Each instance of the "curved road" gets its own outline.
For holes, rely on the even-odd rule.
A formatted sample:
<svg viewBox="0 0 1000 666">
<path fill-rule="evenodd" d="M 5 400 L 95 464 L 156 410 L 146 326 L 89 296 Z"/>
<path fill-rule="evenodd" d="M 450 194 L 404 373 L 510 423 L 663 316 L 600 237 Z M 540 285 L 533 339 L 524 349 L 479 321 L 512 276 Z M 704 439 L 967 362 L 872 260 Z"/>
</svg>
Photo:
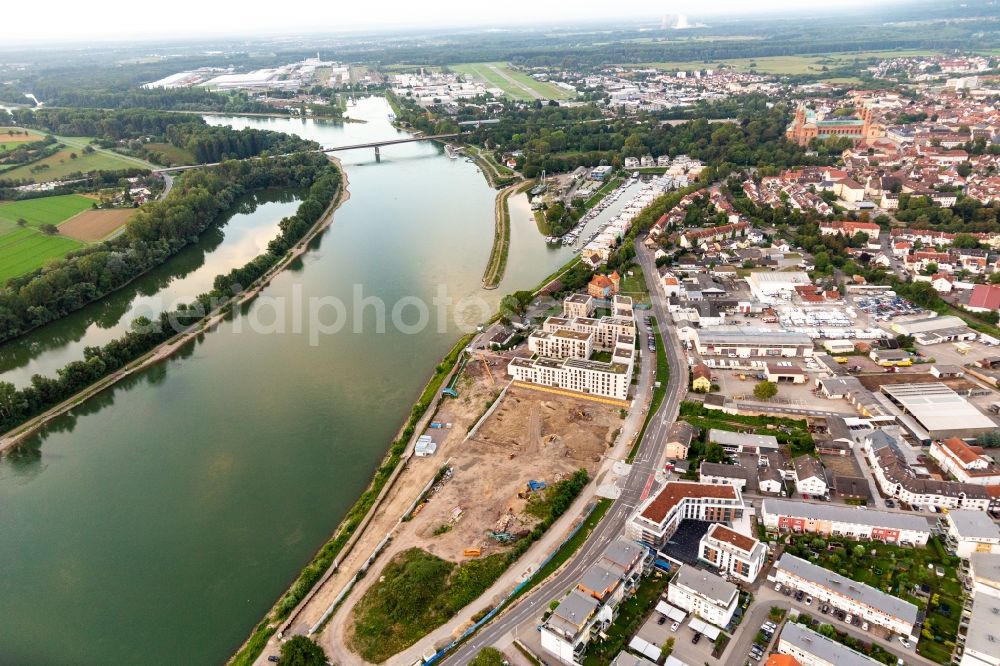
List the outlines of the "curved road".
<svg viewBox="0 0 1000 666">
<path fill-rule="evenodd" d="M 561 597 L 597 559 L 609 542 L 623 534 L 626 522 L 639 502 L 649 476 L 661 467 L 667 429 L 677 418 L 680 403 L 686 393 L 687 375 L 682 353 L 673 328 L 665 325 L 670 321 L 664 305 L 665 300 L 652 256 L 640 243 L 636 243 L 639 262 L 642 267 L 671 370 L 666 396 L 658 411 L 652 417 L 620 497 L 616 500 L 606 516 L 596 527 L 590 537 L 561 571 L 525 595 L 518 604 L 479 631 L 443 661 L 452 664 L 468 664 L 482 648 L 499 642 L 503 637 L 519 628 L 532 631 L 551 600 Z"/>
</svg>

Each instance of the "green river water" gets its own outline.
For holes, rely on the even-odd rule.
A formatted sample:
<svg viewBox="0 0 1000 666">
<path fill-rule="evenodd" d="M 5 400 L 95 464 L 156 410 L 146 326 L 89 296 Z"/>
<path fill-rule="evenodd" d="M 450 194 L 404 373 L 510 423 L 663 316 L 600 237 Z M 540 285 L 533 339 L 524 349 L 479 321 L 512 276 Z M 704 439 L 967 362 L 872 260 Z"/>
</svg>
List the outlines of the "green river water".
<svg viewBox="0 0 1000 666">
<path fill-rule="evenodd" d="M 0 464 L 0 664 L 58 664 L 215 663 L 224 662 L 328 536 L 365 486 L 436 364 L 462 333 L 449 310 L 441 329 L 432 307 L 430 324 L 418 332 L 377 331 L 373 308 L 354 318 L 354 290 L 383 299 L 388 310 L 408 296 L 429 302 L 442 287 L 454 299 L 477 297 L 491 310 L 504 293 L 532 286 L 571 256 L 570 250 L 548 248 L 538 234 L 523 196 L 512 199 L 512 238 L 506 278 L 497 291 L 479 288 L 493 236 L 494 193 L 472 163 L 447 158 L 438 145 L 421 142 L 383 148 L 380 164 L 371 150 L 340 153 L 350 181 L 351 197 L 302 261 L 276 278 L 243 319 L 226 322 L 176 356 L 104 392 L 55 422 Z M 124 291 L 0 349 L 0 379 L 22 383 L 34 372 L 48 373 L 82 354 L 82 347 L 115 337 L 134 315 L 201 293 L 214 276 L 258 253 L 274 233 L 276 222 L 297 206 L 292 193 L 261 196 L 254 211 L 243 210 L 184 253 Z M 208 122 L 290 131 L 330 146 L 396 137 L 384 100 L 370 97 L 349 108 L 349 115 L 369 122 L 340 124 L 309 120 L 208 117 Z M 291 318 L 283 335 L 259 330 L 275 320 L 275 299 L 310 301 L 310 297 L 336 297 L 347 305 L 348 326 L 311 343 L 308 323 L 297 334 Z M 412 308 L 402 310 L 405 325 L 417 319 Z"/>
</svg>

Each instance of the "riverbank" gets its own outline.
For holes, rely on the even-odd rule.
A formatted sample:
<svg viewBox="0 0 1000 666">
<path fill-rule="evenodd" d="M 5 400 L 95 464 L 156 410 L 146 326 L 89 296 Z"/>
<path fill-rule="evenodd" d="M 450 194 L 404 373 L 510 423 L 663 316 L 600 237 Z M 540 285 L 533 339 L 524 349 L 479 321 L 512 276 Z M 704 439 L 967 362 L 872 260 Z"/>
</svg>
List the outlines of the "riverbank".
<svg viewBox="0 0 1000 666">
<path fill-rule="evenodd" d="M 276 264 L 237 296 L 212 310 L 196 323 L 183 330 L 108 376 L 104 377 L 62 402 L 35 416 L 0 436 L 0 454 L 4 453 L 57 417 L 66 413 L 90 398 L 113 386 L 125 378 L 169 358 L 197 337 L 211 330 L 232 313 L 234 309 L 248 304 L 269 284 L 271 280 L 307 251 L 310 242 L 331 224 L 336 210 L 350 199 L 349 182 L 345 171 L 337 158 L 327 157 L 337 166 L 341 179 L 337 194 L 311 228 Z"/>
<path fill-rule="evenodd" d="M 510 214 L 508 202 L 509 198 L 522 192 L 533 185 L 535 180 L 523 182 L 507 187 L 497 195 L 495 207 L 495 229 L 493 245 L 482 280 L 484 288 L 490 290 L 497 288 L 504 276 L 510 247 Z"/>
</svg>

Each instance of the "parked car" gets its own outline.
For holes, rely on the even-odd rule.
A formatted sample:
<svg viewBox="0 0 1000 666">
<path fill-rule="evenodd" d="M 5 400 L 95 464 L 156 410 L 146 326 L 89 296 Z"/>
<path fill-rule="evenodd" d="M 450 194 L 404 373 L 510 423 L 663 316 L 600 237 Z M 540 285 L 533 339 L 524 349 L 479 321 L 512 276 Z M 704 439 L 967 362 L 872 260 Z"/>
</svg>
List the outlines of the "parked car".
<svg viewBox="0 0 1000 666">
<path fill-rule="evenodd" d="M 795 600 L 798 601 L 802 601 L 804 596 L 804 592 L 800 590 L 795 593 Z"/>
<path fill-rule="evenodd" d="M 903 636 L 898 636 L 898 640 L 905 648 L 910 649 L 911 645 L 907 638 Z"/>
<path fill-rule="evenodd" d="M 268 661 L 269 662 L 276 663 L 280 661 L 280 657 L 276 655 L 269 655 L 267 659 Z"/>
<path fill-rule="evenodd" d="M 820 608 L 820 609 L 823 614 L 825 614 L 829 612 L 829 605 L 825 604 Z"/>
<path fill-rule="evenodd" d="M 895 502 L 891 499 L 886 499 L 885 502 L 885 506 L 889 508 L 894 508 L 895 506 Z"/>
<path fill-rule="evenodd" d="M 811 605 L 812 601 L 812 597 L 811 596 L 807 596 L 805 600 L 805 604 L 807 605 Z"/>
<path fill-rule="evenodd" d="M 780 582 L 776 582 L 778 583 L 775 583 L 774 590 L 780 592 L 782 589 L 782 585 Z"/>
<path fill-rule="evenodd" d="M 662 625 L 666 623 L 667 617 L 662 615 L 658 618 L 657 623 L 658 625 Z"/>
<path fill-rule="evenodd" d="M 702 634 L 696 632 L 693 637 L 691 642 L 693 643 L 691 644 L 696 644 L 701 640 Z"/>
<path fill-rule="evenodd" d="M 852 615 L 848 614 L 844 619 L 844 622 L 848 624 L 852 624 L 853 619 Z"/>
<path fill-rule="evenodd" d="M 680 624 L 678 621 L 674 621 L 670 628 L 671 631 L 675 631 L 679 628 Z"/>
<path fill-rule="evenodd" d="M 864 632 L 869 630 L 869 624 L 867 621 L 863 621 L 865 622 L 862 622 L 861 628 Z"/>
</svg>

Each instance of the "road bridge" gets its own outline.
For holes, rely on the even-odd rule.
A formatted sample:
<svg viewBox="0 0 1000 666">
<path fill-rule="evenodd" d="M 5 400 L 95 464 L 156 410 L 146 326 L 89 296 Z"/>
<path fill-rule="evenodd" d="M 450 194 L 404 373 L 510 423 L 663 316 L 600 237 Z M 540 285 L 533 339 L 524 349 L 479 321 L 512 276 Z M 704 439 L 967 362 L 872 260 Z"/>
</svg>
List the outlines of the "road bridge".
<svg viewBox="0 0 1000 666">
<path fill-rule="evenodd" d="M 247 158 L 245 159 L 274 159 L 302 153 L 328 153 L 361 149 L 374 148 L 377 160 L 380 156 L 380 147 L 420 141 L 445 139 L 458 137 L 462 133 L 447 133 L 442 134 L 414 136 L 355 144 L 331 147 L 327 147 L 311 150 L 298 151 L 271 156 Z M 199 168 L 218 166 L 221 162 L 171 167 L 154 170 L 153 173 L 162 174 L 176 173 Z"/>
</svg>

